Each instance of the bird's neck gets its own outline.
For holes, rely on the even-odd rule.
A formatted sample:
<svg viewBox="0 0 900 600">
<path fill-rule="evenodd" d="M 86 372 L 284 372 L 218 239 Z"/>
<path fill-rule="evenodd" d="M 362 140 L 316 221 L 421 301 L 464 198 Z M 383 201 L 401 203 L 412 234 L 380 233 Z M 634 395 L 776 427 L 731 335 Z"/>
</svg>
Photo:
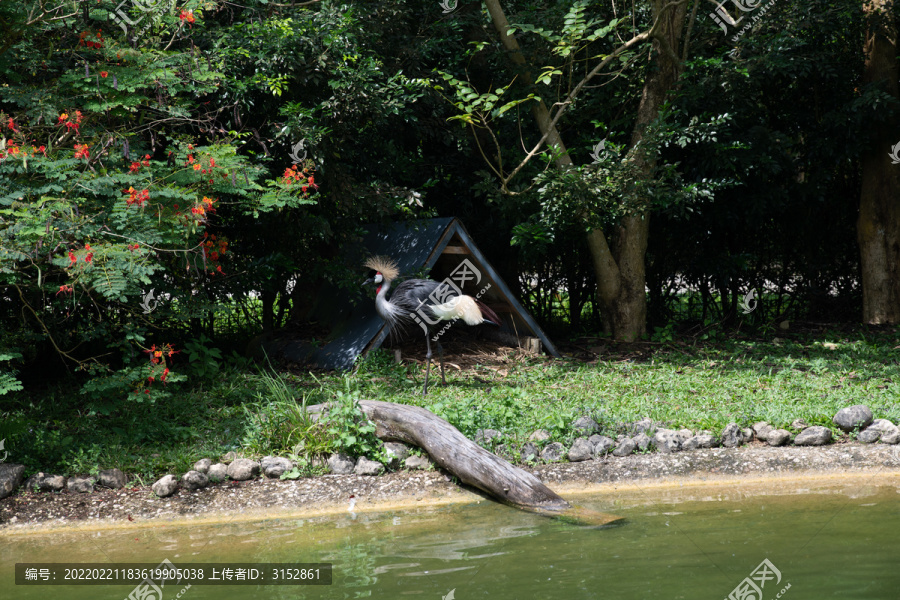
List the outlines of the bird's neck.
<svg viewBox="0 0 900 600">
<path fill-rule="evenodd" d="M 377 288 L 376 303 L 376 310 L 381 317 L 387 322 L 392 323 L 395 319 L 396 308 L 386 299 L 386 294 L 390 286 L 391 282 L 390 280 L 386 280 Z"/>
</svg>

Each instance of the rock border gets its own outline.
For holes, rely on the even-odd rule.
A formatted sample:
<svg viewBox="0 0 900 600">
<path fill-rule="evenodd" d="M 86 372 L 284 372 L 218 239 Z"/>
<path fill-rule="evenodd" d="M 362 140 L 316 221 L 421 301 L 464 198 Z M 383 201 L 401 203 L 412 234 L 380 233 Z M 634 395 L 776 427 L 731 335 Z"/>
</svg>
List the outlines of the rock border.
<svg viewBox="0 0 900 600">
<path fill-rule="evenodd" d="M 493 429 L 480 429 L 475 436 L 475 442 L 505 457 L 530 466 L 566 462 L 575 463 L 594 460 L 607 460 L 608 456 L 625 457 L 637 452 L 656 452 L 664 454 L 722 447 L 733 448 L 755 441 L 772 446 L 824 446 L 833 440 L 832 429 L 818 425 L 810 425 L 801 419 L 794 419 L 789 429 L 776 429 L 763 420 L 743 429 L 736 423 L 728 423 L 719 436 L 708 430 L 673 429 L 647 418 L 623 425 L 624 432 L 613 438 L 603 434 L 600 425 L 590 417 L 581 416 L 572 423 L 571 429 L 579 434 L 569 447 L 558 441 L 552 441 L 549 433 L 542 429 L 532 432 L 525 443 L 514 453 L 503 441 L 503 433 Z M 161 498 L 170 496 L 180 489 L 195 491 L 226 481 L 246 481 L 259 478 L 280 479 L 298 468 L 297 463 L 286 457 L 266 456 L 257 461 L 229 452 L 217 462 L 203 457 L 184 475 L 165 474 L 150 486 L 154 494 Z M 127 484 L 127 476 L 117 468 L 100 471 L 96 477 L 80 476 L 67 477 L 38 472 L 23 482 L 24 465 L 0 462 L 0 499 L 10 496 L 22 487 L 43 492 L 91 493 L 97 487 L 120 489 Z M 379 476 L 390 470 L 431 470 L 436 466 L 427 457 L 410 455 L 410 447 L 399 443 L 385 443 L 383 449 L 387 464 L 364 457 L 353 457 L 335 452 L 324 460 L 314 460 L 313 465 L 325 466 L 333 475 L 352 474 L 366 476 Z M 887 419 L 875 419 L 872 410 L 862 404 L 840 409 L 831 421 L 847 435 L 855 434 L 860 443 L 895 445 L 900 444 L 900 427 Z M 894 454 L 900 464 L 900 445 Z"/>
</svg>

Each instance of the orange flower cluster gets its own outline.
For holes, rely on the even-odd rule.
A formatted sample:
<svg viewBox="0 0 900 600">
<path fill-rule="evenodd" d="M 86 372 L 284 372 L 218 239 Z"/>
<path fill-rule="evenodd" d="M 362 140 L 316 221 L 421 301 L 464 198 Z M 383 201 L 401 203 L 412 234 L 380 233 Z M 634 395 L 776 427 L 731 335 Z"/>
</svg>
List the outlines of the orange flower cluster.
<svg viewBox="0 0 900 600">
<path fill-rule="evenodd" d="M 179 16 L 182 23 L 187 22 L 192 28 L 192 24 L 196 21 L 192 10 L 186 10 L 182 9 Z"/>
<path fill-rule="evenodd" d="M 84 249 L 88 252 L 83 260 L 87 263 L 92 263 L 93 259 L 93 253 L 90 244 L 86 244 Z M 78 260 L 78 258 L 72 250 L 68 251 L 68 256 L 70 263 L 66 268 L 70 268 L 76 264 Z"/>
<path fill-rule="evenodd" d="M 74 146 L 75 150 L 74 158 L 78 159 L 81 158 L 89 158 L 90 156 L 89 150 L 87 144 L 77 144 Z"/>
<path fill-rule="evenodd" d="M 296 183 L 301 184 L 301 192 L 307 192 L 309 188 L 317 189 L 318 187 L 314 180 L 314 176 L 308 168 L 303 168 L 302 170 L 298 170 L 297 165 L 293 165 L 292 167 L 286 168 L 283 177 L 283 183 L 286 185 L 292 185 Z"/>
<path fill-rule="evenodd" d="M 203 220 L 207 214 L 215 212 L 213 205 L 216 201 L 216 199 L 212 199 L 204 196 L 202 200 L 190 209 L 192 214 L 197 215 L 198 219 Z"/>
<path fill-rule="evenodd" d="M 129 198 L 126 202 L 128 206 L 135 204 L 139 207 L 143 207 L 145 203 L 149 200 L 149 192 L 146 188 L 139 192 L 132 187 L 129 188 L 123 192 L 129 194 Z"/>
<path fill-rule="evenodd" d="M 58 119 L 58 125 L 65 125 L 67 129 L 71 130 L 71 128 L 75 130 L 76 136 L 79 132 L 79 128 L 81 121 L 82 123 L 83 116 L 80 110 L 75 110 L 75 117 L 74 122 L 70 117 L 70 115 L 66 113 L 62 113 Z"/>
<path fill-rule="evenodd" d="M 170 371 L 166 364 L 166 357 L 170 358 L 175 354 L 180 352 L 173 349 L 170 344 L 163 344 L 159 349 L 155 344 L 149 349 L 143 351 L 150 355 L 150 373 L 147 379 L 147 386 L 151 385 L 156 381 L 156 377 L 159 376 L 159 380 L 165 384 L 168 375 Z M 149 388 L 144 391 L 149 394 Z M 141 390 L 135 390 L 135 395 Z"/>
<path fill-rule="evenodd" d="M 215 234 L 208 236 L 204 234 L 206 240 L 203 244 L 206 255 L 213 261 L 217 261 L 227 252 L 228 242 L 226 238 L 219 238 L 218 240 Z"/>
<path fill-rule="evenodd" d="M 143 160 L 139 162 L 135 161 L 130 165 L 129 170 L 131 173 L 135 173 L 139 171 L 142 165 L 146 167 L 149 166 L 150 155 L 146 154 Z"/>
<path fill-rule="evenodd" d="M 57 296 L 62 293 L 65 294 L 69 294 L 74 292 L 74 288 L 72 286 L 68 285 L 61 285 L 58 292 L 56 294 Z"/>
<path fill-rule="evenodd" d="M 92 48 L 101 48 L 103 45 L 102 31 L 98 30 L 96 34 L 96 41 L 92 40 L 85 40 L 92 33 L 89 31 L 85 31 L 80 34 L 79 39 L 79 46 L 83 45 Z"/>
</svg>

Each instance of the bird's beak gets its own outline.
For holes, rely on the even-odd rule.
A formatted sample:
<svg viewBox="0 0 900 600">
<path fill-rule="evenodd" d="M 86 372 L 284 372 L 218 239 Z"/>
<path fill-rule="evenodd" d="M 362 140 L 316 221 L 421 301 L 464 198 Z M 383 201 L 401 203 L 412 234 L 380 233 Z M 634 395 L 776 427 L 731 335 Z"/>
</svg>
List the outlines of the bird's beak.
<svg viewBox="0 0 900 600">
<path fill-rule="evenodd" d="M 371 285 L 369 284 L 374 284 L 374 277 L 369 277 L 362 285 L 362 286 Z"/>
</svg>

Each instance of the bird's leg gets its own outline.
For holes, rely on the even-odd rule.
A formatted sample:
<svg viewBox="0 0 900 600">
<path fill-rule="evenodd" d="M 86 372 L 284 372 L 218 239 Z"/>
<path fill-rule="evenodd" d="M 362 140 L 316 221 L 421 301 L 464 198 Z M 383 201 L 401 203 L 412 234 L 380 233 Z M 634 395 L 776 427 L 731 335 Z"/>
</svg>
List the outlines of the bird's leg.
<svg viewBox="0 0 900 600">
<path fill-rule="evenodd" d="M 426 363 L 427 361 L 425 383 L 423 389 L 423 397 L 427 394 L 427 390 L 429 378 L 432 354 L 430 345 L 430 341 L 428 335 L 426 335 L 426 345 L 427 349 L 426 356 Z"/>
<path fill-rule="evenodd" d="M 436 341 L 437 347 L 439 351 L 440 362 L 442 385 L 446 386 L 446 382 L 444 374 L 444 365 L 443 350 L 441 345 L 439 341 Z"/>
</svg>

